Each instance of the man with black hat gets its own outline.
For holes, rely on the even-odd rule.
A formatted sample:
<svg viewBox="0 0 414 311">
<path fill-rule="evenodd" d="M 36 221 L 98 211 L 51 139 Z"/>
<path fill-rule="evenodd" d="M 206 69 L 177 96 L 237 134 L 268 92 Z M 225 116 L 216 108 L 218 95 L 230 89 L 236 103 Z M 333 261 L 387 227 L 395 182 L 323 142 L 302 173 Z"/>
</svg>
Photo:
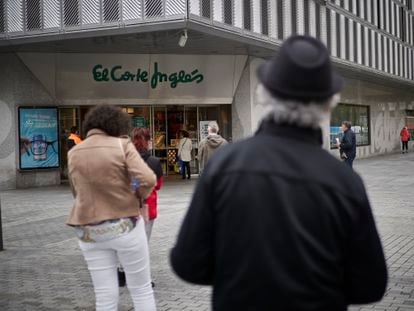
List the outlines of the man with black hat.
<svg viewBox="0 0 414 311">
<path fill-rule="evenodd" d="M 306 36 L 293 36 L 285 41 L 276 57 L 259 68 L 258 75 L 260 82 L 257 92 L 258 101 L 267 106 L 267 111 L 255 136 L 220 149 L 207 165 L 198 183 L 190 206 L 181 228 L 176 245 L 171 252 L 171 262 L 174 270 L 183 279 L 193 283 L 213 285 L 213 310 L 346 310 L 348 305 L 368 303 L 381 299 L 386 288 L 387 272 L 383 251 L 365 189 L 361 178 L 320 146 L 320 125 L 330 117 L 330 112 L 337 102 L 342 80 L 332 69 L 327 49 L 319 40 Z"/>
</svg>

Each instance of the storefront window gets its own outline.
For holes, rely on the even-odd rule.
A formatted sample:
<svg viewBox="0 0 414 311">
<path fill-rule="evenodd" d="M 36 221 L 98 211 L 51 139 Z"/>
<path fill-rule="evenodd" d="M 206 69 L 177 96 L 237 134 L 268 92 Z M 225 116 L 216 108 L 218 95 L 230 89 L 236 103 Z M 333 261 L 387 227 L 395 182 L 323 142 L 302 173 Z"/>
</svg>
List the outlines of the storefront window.
<svg viewBox="0 0 414 311">
<path fill-rule="evenodd" d="M 226 140 L 230 141 L 232 140 L 231 133 L 231 105 L 222 105 L 218 106 L 209 106 L 199 107 L 199 121 L 216 121 L 218 124 L 220 129 L 219 134 L 225 138 Z"/>
<path fill-rule="evenodd" d="M 342 135 L 341 130 L 341 125 L 343 121 L 349 121 L 352 126 L 351 128 L 354 132 L 356 136 L 356 142 L 357 146 L 369 145 L 370 143 L 369 113 L 369 106 L 365 106 L 344 104 L 339 104 L 334 110 L 331 117 L 330 128 L 330 145 L 331 149 L 336 149 L 336 137 L 341 138 Z"/>
<path fill-rule="evenodd" d="M 408 129 L 410 136 L 410 140 L 413 141 L 414 141 L 414 110 L 407 110 L 407 115 L 405 119 L 405 124 L 408 128 Z"/>
<path fill-rule="evenodd" d="M 166 174 L 168 169 L 167 160 L 167 124 L 166 111 L 166 107 L 160 107 L 158 106 L 153 108 L 154 114 L 154 128 L 153 141 L 154 155 L 160 159 L 162 165 L 163 173 Z"/>
</svg>

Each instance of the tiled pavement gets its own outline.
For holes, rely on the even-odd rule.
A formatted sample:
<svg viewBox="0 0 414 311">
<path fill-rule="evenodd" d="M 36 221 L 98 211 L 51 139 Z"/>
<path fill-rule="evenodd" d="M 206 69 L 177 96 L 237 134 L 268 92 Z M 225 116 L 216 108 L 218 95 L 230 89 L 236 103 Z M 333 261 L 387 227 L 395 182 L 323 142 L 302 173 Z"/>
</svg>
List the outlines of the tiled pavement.
<svg viewBox="0 0 414 311">
<path fill-rule="evenodd" d="M 71 228 L 64 225 L 65 218 L 71 206 L 72 198 L 67 186 L 54 187 L 0 192 L 3 222 L 3 231 L 5 251 L 0 252 L 0 310 L 94 310 L 94 296 L 89 275 Z M 355 166 L 363 178 L 367 187 L 385 249 L 390 274 L 389 287 L 385 298 L 375 305 L 353 306 L 350 310 L 385 310 L 414 311 L 414 153 L 404 155 L 399 154 L 356 161 Z M 159 201 L 159 217 L 155 223 L 150 244 L 152 271 L 152 275 L 156 284 L 155 291 L 158 310 L 210 310 L 211 288 L 189 285 L 179 280 L 172 272 L 168 262 L 168 254 L 191 196 L 196 180 L 186 181 L 168 181 L 160 192 Z M 120 310 L 132 310 L 132 305 L 126 289 L 121 288 Z"/>
</svg>

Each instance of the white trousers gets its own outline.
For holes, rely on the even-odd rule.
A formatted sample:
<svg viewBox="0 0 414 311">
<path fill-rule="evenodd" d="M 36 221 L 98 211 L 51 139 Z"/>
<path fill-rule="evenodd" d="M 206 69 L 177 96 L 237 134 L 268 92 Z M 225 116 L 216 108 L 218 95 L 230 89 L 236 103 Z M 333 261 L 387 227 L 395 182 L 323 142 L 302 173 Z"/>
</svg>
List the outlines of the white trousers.
<svg viewBox="0 0 414 311">
<path fill-rule="evenodd" d="M 103 242 L 90 243 L 79 241 L 79 244 L 82 251 L 92 278 L 96 299 L 96 311 L 114 311 L 118 310 L 119 292 L 117 274 L 117 266 L 119 261 L 125 272 L 127 286 L 134 304 L 135 311 L 152 311 L 156 310 L 155 302 L 151 283 L 150 266 L 147 239 L 144 227 L 144 222 L 141 217 L 137 223 L 135 228 L 129 233 L 118 238 Z"/>
</svg>

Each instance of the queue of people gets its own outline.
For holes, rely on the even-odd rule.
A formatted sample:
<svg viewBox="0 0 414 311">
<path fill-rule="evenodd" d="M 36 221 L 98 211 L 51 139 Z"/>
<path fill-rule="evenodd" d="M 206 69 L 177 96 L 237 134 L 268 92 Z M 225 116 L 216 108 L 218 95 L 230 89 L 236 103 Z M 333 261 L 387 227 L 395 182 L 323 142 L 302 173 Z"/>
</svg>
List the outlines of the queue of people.
<svg viewBox="0 0 414 311">
<path fill-rule="evenodd" d="M 312 37 L 294 35 L 284 42 L 277 56 L 261 66 L 258 71 L 257 99 L 267 110 L 254 137 L 229 145 L 220 135 L 217 123 L 209 123 L 207 138 L 200 142 L 198 155 L 202 172 L 170 257 L 172 267 L 178 276 L 191 283 L 213 286 L 212 307 L 217 310 L 346 310 L 348 305 L 373 302 L 382 299 L 387 285 L 387 269 L 381 243 L 363 181 L 351 168 L 356 152 L 355 136 L 348 121 L 342 123 L 344 135 L 337 144 L 346 166 L 321 147 L 321 127 L 337 104 L 342 86 L 342 78 L 334 72 L 327 49 L 320 41 Z M 155 310 L 156 306 L 151 282 L 148 242 L 157 212 L 157 192 L 162 186 L 162 172 L 159 159 L 150 155 L 151 137 L 147 129 L 133 129 L 130 140 L 129 116 L 119 108 L 110 106 L 97 106 L 87 113 L 84 124 L 85 140 L 70 150 L 68 158 L 69 178 L 75 202 L 66 223 L 73 228 L 91 275 L 96 298 L 96 310 L 117 310 L 119 295 L 117 276 L 118 262 L 122 265 L 135 310 Z M 179 144 L 178 155 L 184 163 L 182 178 L 191 178 L 190 166 L 192 145 L 191 139 L 184 132 Z"/>
</svg>

